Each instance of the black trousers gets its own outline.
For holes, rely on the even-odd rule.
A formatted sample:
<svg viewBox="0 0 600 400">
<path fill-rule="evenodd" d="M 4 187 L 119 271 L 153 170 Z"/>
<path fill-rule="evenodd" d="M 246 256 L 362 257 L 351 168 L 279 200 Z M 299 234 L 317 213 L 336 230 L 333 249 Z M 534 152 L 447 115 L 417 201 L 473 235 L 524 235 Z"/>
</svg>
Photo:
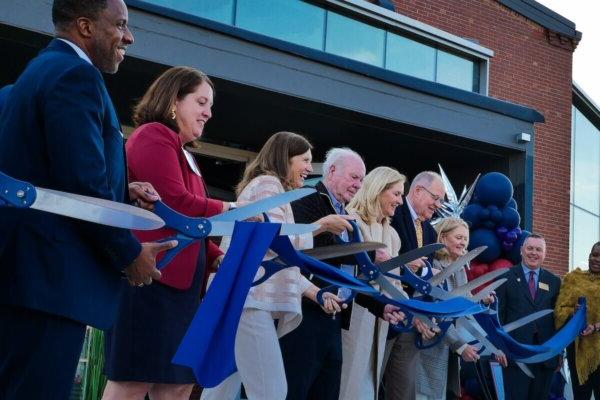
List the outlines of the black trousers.
<svg viewBox="0 0 600 400">
<path fill-rule="evenodd" d="M 334 319 L 313 303 L 304 302 L 302 307 L 303 313 L 303 319 L 299 327 L 281 338 L 280 342 L 288 388 L 287 400 L 338 400 L 340 388 L 342 357 L 341 334 L 341 317 L 338 313 Z"/>
<path fill-rule="evenodd" d="M 520 368 L 513 364 L 511 364 L 503 370 L 503 376 L 505 395 L 506 400 L 527 400 L 548 399 L 550 392 L 554 368 L 548 368 L 542 363 L 527 365 L 533 374 L 535 378 L 530 378 L 521 371 Z"/>
<path fill-rule="evenodd" d="M 69 319 L 26 308 L 4 305 L 0 305 L 0 399 L 5 400 L 45 399 L 50 400 L 65 400 L 69 398 L 85 334 L 85 325 Z"/>
<path fill-rule="evenodd" d="M 576 369 L 576 364 L 574 344 L 570 344 L 567 349 L 567 357 L 569 364 L 574 400 L 589 400 L 593 392 L 595 399 L 600 399 L 600 368 L 597 368 L 581 386 L 579 382 Z"/>
</svg>

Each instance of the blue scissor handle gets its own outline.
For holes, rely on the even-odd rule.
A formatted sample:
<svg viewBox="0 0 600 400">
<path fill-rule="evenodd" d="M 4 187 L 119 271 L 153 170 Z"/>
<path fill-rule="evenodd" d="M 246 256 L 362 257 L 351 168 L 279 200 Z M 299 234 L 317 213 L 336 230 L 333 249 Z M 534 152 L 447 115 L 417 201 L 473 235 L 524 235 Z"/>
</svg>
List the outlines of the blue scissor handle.
<svg viewBox="0 0 600 400">
<path fill-rule="evenodd" d="M 421 277 L 421 279 L 427 281 L 433 277 L 432 267 L 431 263 L 427 260 L 423 261 L 425 262 L 427 268 L 427 272 L 426 275 Z"/>
<path fill-rule="evenodd" d="M 276 273 L 290 266 L 283 264 L 270 260 L 267 260 L 260 263 L 264 270 L 264 274 L 260 278 L 253 282 L 251 286 L 256 286 L 264 282 Z"/>
<path fill-rule="evenodd" d="M 384 275 L 395 279 L 398 279 L 414 288 L 418 292 L 423 294 L 430 295 L 432 287 L 430 283 L 418 277 L 414 274 L 410 268 L 403 266 L 401 269 L 401 275 L 396 275 L 389 272 L 384 273 Z"/>
<path fill-rule="evenodd" d="M 442 340 L 453 321 L 444 321 L 438 324 L 439 329 L 440 327 L 440 332 L 436 336 L 436 340 L 430 341 L 425 344 L 423 342 L 421 335 L 416 335 L 415 340 L 415 344 L 418 349 L 427 349 L 433 347 L 438 344 Z"/>
<path fill-rule="evenodd" d="M 210 234 L 212 227 L 211 223 L 208 219 L 201 217 L 189 217 L 172 209 L 159 200 L 154 203 L 154 213 L 163 219 L 166 227 L 173 229 L 182 234 L 188 237 L 196 239 L 201 239 L 205 238 Z"/>
<path fill-rule="evenodd" d="M 37 194 L 34 186 L 27 182 L 18 180 L 5 174 L 0 171 L 0 205 L 6 205 L 21 208 L 28 208 L 33 204 L 36 198 Z"/>
<path fill-rule="evenodd" d="M 191 238 L 181 234 L 173 236 L 169 237 L 158 240 L 157 242 L 165 242 L 171 240 L 177 240 L 178 243 L 176 247 L 173 248 L 166 251 L 160 261 L 157 263 L 156 267 L 159 271 L 166 266 L 178 253 L 198 239 Z"/>
<path fill-rule="evenodd" d="M 413 322 L 414 316 L 413 314 L 402 309 L 401 310 L 405 315 L 405 320 L 396 325 L 392 324 L 389 324 L 389 329 L 390 329 L 397 333 L 404 333 L 411 332 L 413 327 Z"/>
<path fill-rule="evenodd" d="M 264 274 L 260 278 L 253 282 L 251 286 L 256 286 L 264 282 L 276 273 L 290 266 L 276 262 L 272 260 L 264 260 L 261 264 L 264 270 Z M 269 217 L 268 217 L 267 213 L 262 213 L 264 223 L 269 223 L 270 221 Z"/>
<path fill-rule="evenodd" d="M 327 292 L 337 294 L 337 289 L 341 287 L 336 285 L 332 285 L 321 289 L 317 292 L 316 298 L 318 303 L 322 306 L 324 305 L 323 298 L 323 294 Z M 350 304 L 356 296 L 356 292 L 354 291 L 353 290 L 351 296 L 345 299 L 342 303 L 346 304 Z"/>
</svg>

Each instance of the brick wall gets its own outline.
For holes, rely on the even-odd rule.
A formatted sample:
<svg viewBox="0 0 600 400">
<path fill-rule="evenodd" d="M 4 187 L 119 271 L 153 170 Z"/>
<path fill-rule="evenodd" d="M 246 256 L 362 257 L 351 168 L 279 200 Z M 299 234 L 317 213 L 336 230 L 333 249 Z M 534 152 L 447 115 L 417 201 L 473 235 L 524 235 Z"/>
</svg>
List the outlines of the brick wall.
<svg viewBox="0 0 600 400">
<path fill-rule="evenodd" d="M 568 271 L 569 249 L 569 212 L 571 125 L 571 90 L 573 43 L 559 39 L 553 33 L 493 0 L 395 0 L 396 12 L 428 24 L 458 36 L 477 40 L 481 45 L 494 51 L 495 56 L 491 59 L 489 77 L 489 96 L 532 107 L 544 114 L 546 122 L 535 126 L 533 222 L 533 229 L 546 237 L 548 247 L 546 263 L 551 270 L 561 275 Z"/>
</svg>

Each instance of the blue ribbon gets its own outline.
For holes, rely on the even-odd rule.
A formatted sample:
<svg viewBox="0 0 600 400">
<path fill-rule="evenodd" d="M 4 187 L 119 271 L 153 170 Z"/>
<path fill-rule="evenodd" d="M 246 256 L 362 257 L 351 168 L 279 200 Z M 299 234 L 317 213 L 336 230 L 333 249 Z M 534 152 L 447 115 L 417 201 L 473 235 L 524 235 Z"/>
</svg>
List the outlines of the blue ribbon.
<svg viewBox="0 0 600 400">
<path fill-rule="evenodd" d="M 484 314 L 476 314 L 474 317 L 487 334 L 487 338 L 498 348 L 503 351 L 509 360 L 526 363 L 538 363 L 546 361 L 560 354 L 581 332 L 585 328 L 586 322 L 586 305 L 585 298 L 580 298 L 579 301 L 580 306 L 571 319 L 547 341 L 539 345 L 529 345 L 518 342 L 502 329 L 496 315 Z"/>
<path fill-rule="evenodd" d="M 288 236 L 278 236 L 274 238 L 270 248 L 278 254 L 280 259 L 284 261 L 287 265 L 284 267 L 291 266 L 297 266 L 322 280 L 337 286 L 343 286 L 358 292 L 373 295 L 379 295 L 379 292 L 364 282 L 337 268 L 299 252 L 294 248 Z"/>
<path fill-rule="evenodd" d="M 255 275 L 270 244 L 279 231 L 280 225 L 276 224 L 244 222 L 236 222 L 231 240 L 231 245 L 207 293 L 193 319 L 172 361 L 175 364 L 191 367 L 198 382 L 202 387 L 214 387 L 236 371 L 234 351 L 235 338 L 243 306 Z"/>
</svg>

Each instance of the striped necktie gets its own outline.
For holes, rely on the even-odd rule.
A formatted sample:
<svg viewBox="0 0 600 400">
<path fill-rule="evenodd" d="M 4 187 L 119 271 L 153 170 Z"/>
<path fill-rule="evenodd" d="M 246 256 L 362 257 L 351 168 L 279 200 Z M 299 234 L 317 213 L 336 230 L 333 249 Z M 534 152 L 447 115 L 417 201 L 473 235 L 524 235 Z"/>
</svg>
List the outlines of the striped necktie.
<svg viewBox="0 0 600 400">
<path fill-rule="evenodd" d="M 529 275 L 528 286 L 530 294 L 532 299 L 535 300 L 536 294 L 535 276 L 535 272 L 533 271 L 529 271 Z"/>
</svg>

